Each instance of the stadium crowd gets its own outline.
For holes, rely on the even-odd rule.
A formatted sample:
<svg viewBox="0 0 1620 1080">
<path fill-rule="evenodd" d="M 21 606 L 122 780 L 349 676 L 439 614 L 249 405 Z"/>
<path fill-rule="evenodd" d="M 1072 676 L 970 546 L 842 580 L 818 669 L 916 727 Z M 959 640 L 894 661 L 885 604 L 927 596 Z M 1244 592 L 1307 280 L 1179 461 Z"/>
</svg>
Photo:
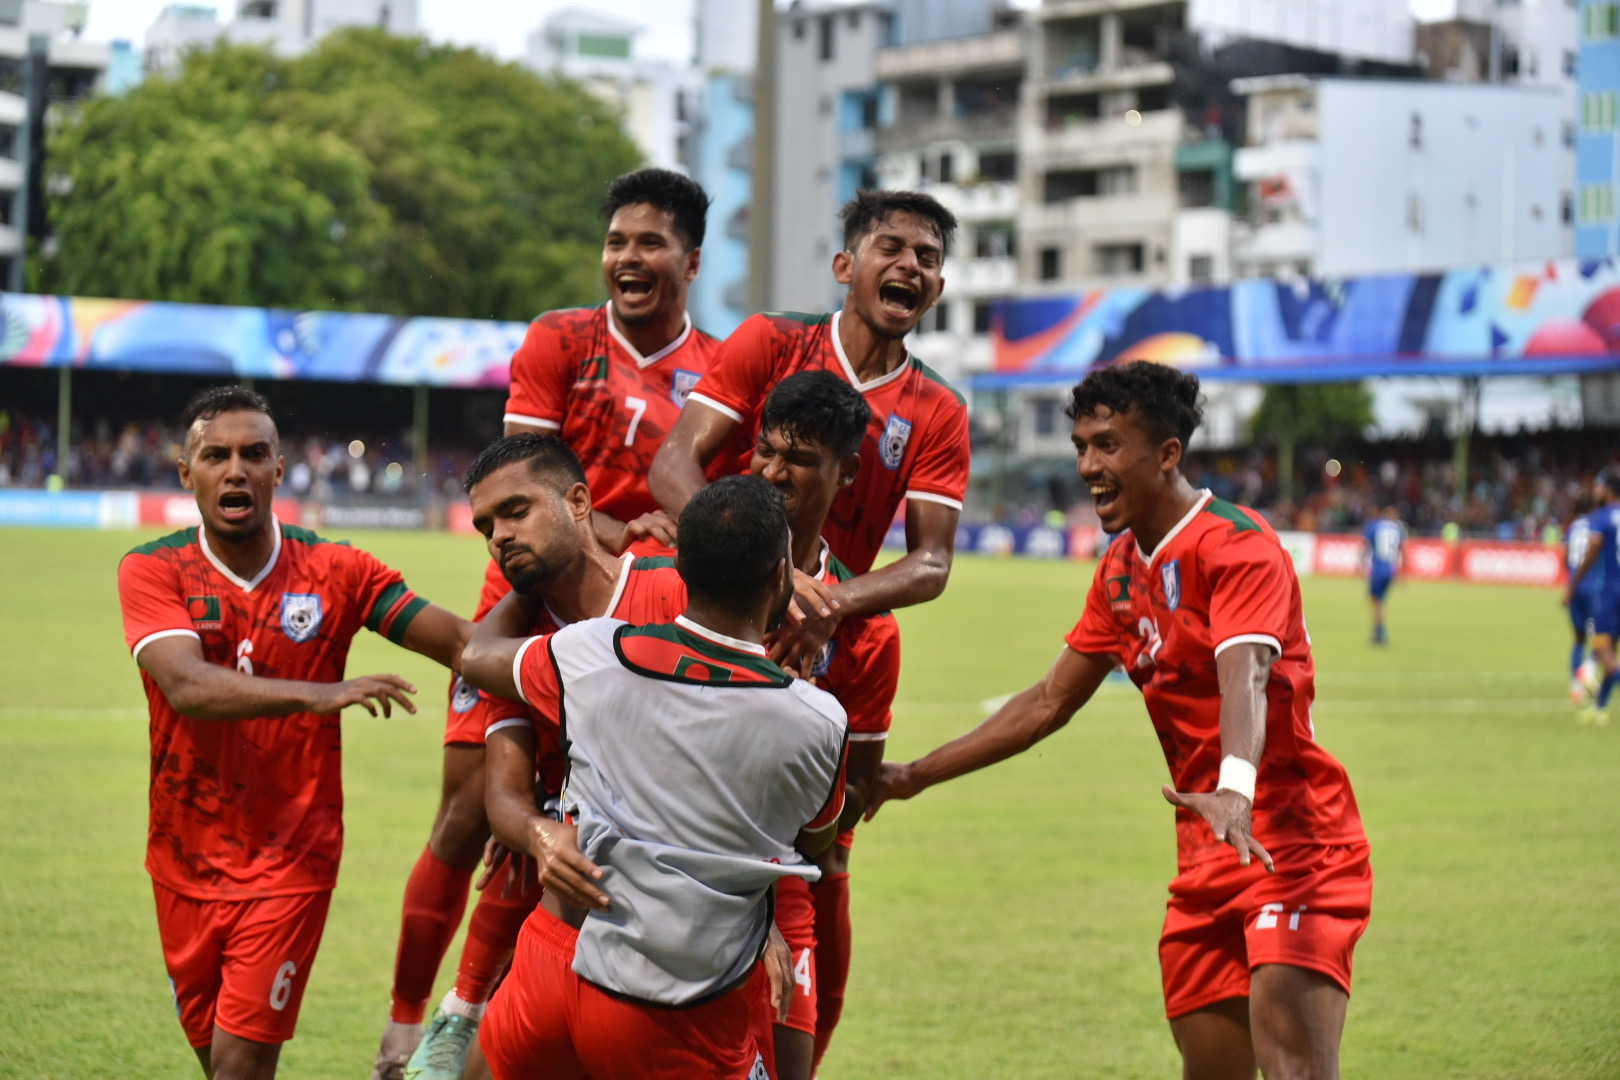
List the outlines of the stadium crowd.
<svg viewBox="0 0 1620 1080">
<path fill-rule="evenodd" d="M 1549 528 L 1561 528 L 1574 516 L 1576 499 L 1599 469 L 1617 459 L 1613 451 L 1600 452 L 1589 430 L 1555 428 L 1475 437 L 1471 451 L 1470 481 L 1465 499 L 1459 500 L 1450 438 L 1440 433 L 1364 441 L 1335 447 L 1309 446 L 1300 449 L 1296 474 L 1299 496 L 1292 501 L 1280 496 L 1275 454 L 1265 449 L 1194 453 L 1189 456 L 1189 480 L 1221 498 L 1260 509 L 1276 527 L 1329 532 L 1355 532 L 1392 504 L 1414 535 L 1438 534 L 1448 522 L 1456 522 L 1464 536 L 1541 540 Z M 413 475 L 409 431 L 298 432 L 295 428 L 284 440 L 287 494 L 324 502 L 363 498 L 416 503 L 421 495 Z M 182 434 L 173 424 L 154 419 L 122 421 L 102 413 L 78 420 L 64 479 L 74 488 L 178 489 L 174 466 Z M 48 418 L 0 410 L 0 487 L 40 488 L 56 469 L 55 425 Z M 432 491 L 445 499 L 459 496 L 459 481 L 480 445 L 470 436 L 462 441 L 434 441 Z"/>
</svg>

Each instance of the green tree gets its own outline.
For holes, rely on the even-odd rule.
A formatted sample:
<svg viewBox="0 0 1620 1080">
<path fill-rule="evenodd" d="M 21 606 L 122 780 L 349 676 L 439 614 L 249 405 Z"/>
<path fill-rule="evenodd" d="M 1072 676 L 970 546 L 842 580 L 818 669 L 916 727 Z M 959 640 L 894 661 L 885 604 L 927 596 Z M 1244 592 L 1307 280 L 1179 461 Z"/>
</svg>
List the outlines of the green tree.
<svg viewBox="0 0 1620 1080">
<path fill-rule="evenodd" d="M 639 157 L 614 111 L 574 83 L 543 78 L 475 51 L 356 29 L 330 36 L 304 57 L 288 60 L 255 48 L 220 46 L 190 54 L 175 79 L 151 79 L 124 97 L 92 100 L 52 135 L 49 215 L 58 240 L 52 257 L 34 263 L 35 288 L 79 295 L 524 320 L 545 309 L 587 302 L 601 293 L 596 265 L 602 226 L 596 210 L 605 182 L 636 165 Z"/>
<path fill-rule="evenodd" d="M 1372 395 L 1364 383 L 1275 384 L 1267 385 L 1260 407 L 1251 420 L 1251 429 L 1257 441 L 1274 446 L 1277 454 L 1279 489 L 1281 497 L 1292 500 L 1295 496 L 1294 468 L 1297 448 L 1300 439 L 1328 440 L 1358 433 L 1373 423 Z"/>
</svg>

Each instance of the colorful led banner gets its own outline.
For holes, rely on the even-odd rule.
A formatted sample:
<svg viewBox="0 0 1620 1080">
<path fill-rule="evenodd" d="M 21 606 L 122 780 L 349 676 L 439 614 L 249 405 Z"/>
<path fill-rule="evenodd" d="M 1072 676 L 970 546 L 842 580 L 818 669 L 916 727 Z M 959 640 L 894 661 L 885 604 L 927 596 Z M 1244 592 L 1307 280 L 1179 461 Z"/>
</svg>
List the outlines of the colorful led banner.
<svg viewBox="0 0 1620 1080">
<path fill-rule="evenodd" d="M 1136 359 L 1159 361 L 1196 372 L 1201 378 L 1272 382 L 1342 381 L 1379 376 L 1428 375 L 1468 376 L 1566 374 L 1620 370 L 1620 260 L 1607 259 L 1589 262 L 1553 261 L 1532 265 L 1470 267 L 1433 274 L 1394 274 L 1329 281 L 1248 280 L 1210 288 L 1113 288 L 1079 294 L 1003 301 L 992 311 L 995 369 L 972 380 L 978 390 L 1028 383 L 1073 382 L 1092 367 Z"/>
</svg>

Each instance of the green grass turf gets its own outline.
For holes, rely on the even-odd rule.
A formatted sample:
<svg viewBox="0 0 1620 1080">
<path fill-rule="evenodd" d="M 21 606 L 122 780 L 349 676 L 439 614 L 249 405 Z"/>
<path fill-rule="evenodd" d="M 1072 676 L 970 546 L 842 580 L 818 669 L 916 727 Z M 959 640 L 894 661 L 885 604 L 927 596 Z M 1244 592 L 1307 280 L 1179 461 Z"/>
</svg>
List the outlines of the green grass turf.
<svg viewBox="0 0 1620 1080">
<path fill-rule="evenodd" d="M 1620 728 L 1578 728 L 1564 699 L 1567 627 L 1551 592 L 1445 584 L 1400 586 L 1390 599 L 1392 646 L 1372 649 L 1359 583 L 1309 578 L 1304 588 L 1319 670 L 1318 735 L 1352 773 L 1372 841 L 1377 882 L 1373 924 L 1360 946 L 1343 1056 L 1347 1077 L 1612 1078 L 1620 1075 Z M 822 1075 L 827 1080 L 861 1077 L 971 1078 L 1174 1077 L 1179 1065 L 1160 1008 L 1155 942 L 1174 855 L 1171 811 L 1157 792 L 1166 770 L 1136 693 L 1111 684 L 1068 728 L 1026 756 L 888 808 L 860 834 L 854 869 L 855 958 L 844 1022 Z M 0 1077 L 191 1076 L 196 1068 L 173 1017 L 142 860 L 146 761 L 143 698 L 122 642 L 113 572 L 119 555 L 146 535 L 0 530 L 0 760 L 6 765 L 0 822 Z M 284 1077 L 364 1077 L 381 1030 L 403 882 L 423 842 L 436 800 L 444 679 L 420 659 L 364 634 L 353 651 L 350 672 L 401 671 L 423 686 L 421 715 L 382 721 L 352 710 L 346 722 L 348 839 L 344 869 L 295 1040 L 282 1055 Z M 905 669 L 890 755 L 907 759 L 968 728 L 984 714 L 980 702 L 1027 686 L 1055 656 L 1082 600 L 1088 567 L 962 558 L 944 599 L 903 614 Z M 465 612 L 474 602 L 483 554 L 472 539 L 373 532 L 354 539 L 401 569 L 419 590 Z"/>
</svg>

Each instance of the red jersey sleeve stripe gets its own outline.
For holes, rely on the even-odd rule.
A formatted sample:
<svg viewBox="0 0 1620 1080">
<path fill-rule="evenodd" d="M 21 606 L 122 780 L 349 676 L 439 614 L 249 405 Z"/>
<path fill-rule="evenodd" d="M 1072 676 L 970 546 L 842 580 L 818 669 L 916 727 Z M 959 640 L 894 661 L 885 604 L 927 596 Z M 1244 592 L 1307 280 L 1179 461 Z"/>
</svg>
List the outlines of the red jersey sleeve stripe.
<svg viewBox="0 0 1620 1080">
<path fill-rule="evenodd" d="M 688 404 L 695 402 L 705 405 L 725 415 L 734 421 L 740 423 L 744 421 L 744 417 L 735 409 L 705 394 L 693 391 L 688 397 Z"/>
<path fill-rule="evenodd" d="M 935 502 L 961 511 L 964 505 L 961 500 L 940 494 L 916 490 L 909 490 L 904 494 L 907 499 Z"/>
<path fill-rule="evenodd" d="M 193 629 L 167 629 L 148 634 L 135 643 L 131 650 L 132 658 L 137 659 L 142 649 L 153 641 L 174 636 L 189 636 L 201 640 L 199 634 Z"/>
<path fill-rule="evenodd" d="M 382 635 L 397 645 L 402 641 L 408 627 L 420 611 L 427 606 L 428 600 L 417 595 L 400 581 L 385 589 L 374 605 L 366 623 L 367 628 Z"/>
</svg>

